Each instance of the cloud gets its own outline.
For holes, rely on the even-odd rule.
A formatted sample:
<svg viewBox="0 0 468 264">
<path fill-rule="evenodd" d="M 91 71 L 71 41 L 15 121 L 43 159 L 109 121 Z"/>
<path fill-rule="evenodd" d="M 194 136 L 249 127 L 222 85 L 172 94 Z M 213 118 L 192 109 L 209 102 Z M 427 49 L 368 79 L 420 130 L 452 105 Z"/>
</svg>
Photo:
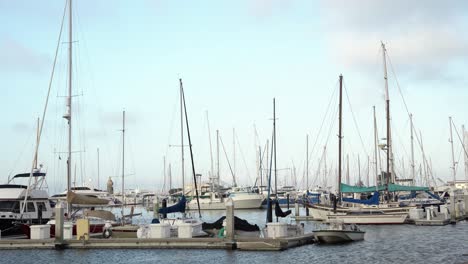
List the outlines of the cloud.
<svg viewBox="0 0 468 264">
<path fill-rule="evenodd" d="M 0 70 L 8 72 L 28 72 L 33 73 L 42 72 L 49 67 L 50 67 L 48 58 L 46 55 L 38 53 L 32 49 L 23 45 L 19 42 L 15 40 L 8 38 L 4 38 L 0 43 Z"/>
<path fill-rule="evenodd" d="M 450 4 L 442 1 L 401 1 L 350 0 L 346 1 L 333 0 L 322 2 L 321 7 L 322 21 L 327 41 L 330 46 L 332 55 L 336 62 L 351 67 L 359 67 L 365 69 L 375 68 L 377 63 L 381 63 L 379 51 L 381 39 L 385 43 L 393 63 L 397 63 L 400 70 L 422 78 L 432 78 L 437 75 L 450 74 L 443 71 L 454 64 L 468 58 L 468 39 L 464 34 L 460 34 L 466 26 L 467 22 L 463 12 L 468 9 L 468 2 L 462 1 L 451 1 Z"/>
</svg>

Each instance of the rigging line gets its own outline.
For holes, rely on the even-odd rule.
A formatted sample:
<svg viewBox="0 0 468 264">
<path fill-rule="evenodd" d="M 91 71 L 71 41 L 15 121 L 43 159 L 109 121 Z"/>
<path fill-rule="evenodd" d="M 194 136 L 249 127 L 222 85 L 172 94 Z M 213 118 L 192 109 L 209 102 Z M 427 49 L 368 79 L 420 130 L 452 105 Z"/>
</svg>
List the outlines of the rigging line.
<svg viewBox="0 0 468 264">
<path fill-rule="evenodd" d="M 399 93 L 401 97 L 406 111 L 409 117 L 410 113 L 410 112 L 407 104 L 400 87 L 399 81 L 395 73 L 391 59 L 387 51 L 388 64 L 389 63 L 391 71 L 394 77 Z M 415 133 L 415 135 L 417 142 L 421 148 L 421 144 L 422 144 L 417 133 Z M 423 158 L 427 163 L 427 158 L 424 152 L 423 154 Z M 413 120 L 413 128 L 415 129 L 416 126 L 415 125 Z"/>
<path fill-rule="evenodd" d="M 369 155 L 367 152 L 364 144 L 363 141 L 355 116 L 351 103 L 349 97 L 346 87 L 345 83 L 343 86 L 344 88 L 349 107 L 352 115 L 354 124 L 358 133 L 358 134 L 362 148 L 363 148 L 364 152 L 367 156 Z"/>
<path fill-rule="evenodd" d="M 177 93 L 175 93 L 176 95 L 176 100 L 174 100 L 173 109 L 171 119 L 167 141 L 169 144 L 166 145 L 166 149 L 165 151 L 166 157 L 168 156 L 169 148 L 170 148 L 170 144 L 172 137 L 172 135 L 175 134 L 171 132 L 174 130 L 175 117 L 179 104 L 179 98 Z"/>
<path fill-rule="evenodd" d="M 312 146 L 310 153 L 313 154 L 317 143 L 323 127 L 331 106 L 332 102 L 334 101 L 335 95 L 338 90 L 338 88 L 337 83 L 340 81 L 336 81 L 334 85 L 335 89 L 334 89 L 330 98 L 329 101 L 324 117 L 322 120 L 320 127 L 318 132 L 314 143 Z M 311 157 L 312 155 L 308 156 Z M 309 163 L 309 161 L 306 162 Z"/>
<path fill-rule="evenodd" d="M 335 127 L 333 126 L 336 124 L 336 120 L 338 119 L 334 118 L 333 119 L 333 120 L 329 128 L 329 131 L 324 145 L 327 145 L 329 141 L 329 139 L 332 133 L 332 131 Z M 338 106 L 337 106 L 333 116 L 336 116 L 337 112 L 339 111 Z"/>
<path fill-rule="evenodd" d="M 61 34 L 62 36 L 63 27 L 65 19 L 66 10 L 67 10 L 68 1 L 65 2 L 67 2 L 64 9 L 58 40 L 54 59 L 51 75 L 49 82 L 49 84 L 45 105 L 43 112 L 40 126 L 38 136 L 38 138 L 35 149 L 34 157 L 32 162 L 30 175 L 27 188 L 25 197 L 23 205 L 21 208 L 21 218 L 22 218 L 25 208 L 27 199 L 29 195 L 30 187 L 33 174 L 34 165 L 34 161 L 37 159 L 37 155 L 43 128 L 45 117 L 47 111 L 48 105 L 53 79 L 57 57 L 58 52 L 60 44 Z"/>
<path fill-rule="evenodd" d="M 236 187 L 237 185 L 234 173 L 233 172 L 231 165 L 229 161 L 227 153 L 223 143 L 221 135 L 219 137 L 225 156 L 230 170 L 230 171 L 233 178 L 233 186 Z"/>
<path fill-rule="evenodd" d="M 463 141 L 460 136 L 456 127 L 454 123 L 453 118 L 452 119 L 452 123 L 458 138 L 461 144 L 464 151 L 465 155 L 468 155 L 468 152 L 463 143 Z"/>
<path fill-rule="evenodd" d="M 409 155 L 408 152 L 405 147 L 403 143 L 403 142 L 402 138 L 398 132 L 398 131 L 399 130 L 395 129 L 391 132 L 394 132 L 396 136 L 396 137 L 398 140 L 399 146 L 403 149 L 405 156 L 408 156 Z M 393 126 L 394 128 L 393 123 L 391 120 L 392 126 L 392 128 Z M 392 140 L 392 142 L 395 142 L 395 140 Z M 403 131 L 406 131 L 406 127 L 405 130 Z M 409 120 L 410 119 L 406 120 L 409 121 Z M 392 145 L 395 146 L 395 144 Z"/>
<path fill-rule="evenodd" d="M 249 180 L 250 183 L 251 180 L 249 170 L 245 157 L 245 155 L 244 155 L 241 147 L 240 142 L 238 138 L 237 133 L 235 133 L 235 137 L 237 141 L 237 146 L 238 144 L 239 151 L 242 157 L 243 162 L 245 167 L 247 176 Z"/>
</svg>

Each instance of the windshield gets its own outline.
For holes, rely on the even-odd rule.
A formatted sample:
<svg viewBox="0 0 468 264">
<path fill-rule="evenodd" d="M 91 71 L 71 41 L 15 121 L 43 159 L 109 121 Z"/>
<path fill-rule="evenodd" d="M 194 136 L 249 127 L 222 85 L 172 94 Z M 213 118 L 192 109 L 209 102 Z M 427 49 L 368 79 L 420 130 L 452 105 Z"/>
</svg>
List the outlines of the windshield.
<svg viewBox="0 0 468 264">
<path fill-rule="evenodd" d="M 15 201 L 0 201 L 0 211 L 7 212 L 14 212 L 19 213 L 19 202 Z"/>
</svg>

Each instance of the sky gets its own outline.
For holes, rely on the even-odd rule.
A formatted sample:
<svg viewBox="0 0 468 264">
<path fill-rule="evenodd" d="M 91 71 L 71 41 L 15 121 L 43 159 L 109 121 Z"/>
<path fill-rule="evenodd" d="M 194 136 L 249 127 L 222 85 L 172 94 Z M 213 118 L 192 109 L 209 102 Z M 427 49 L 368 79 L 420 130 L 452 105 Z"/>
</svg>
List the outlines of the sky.
<svg viewBox="0 0 468 264">
<path fill-rule="evenodd" d="M 457 179 L 465 179 L 461 141 L 461 126 L 468 123 L 466 105 L 468 94 L 466 74 L 468 54 L 468 37 L 463 33 L 468 25 L 468 4 L 464 1 L 404 1 L 338 0 L 318 1 L 272 0 L 210 1 L 136 1 L 74 0 L 73 5 L 73 129 L 72 182 L 103 188 L 108 177 L 112 177 L 116 189 L 121 189 L 122 161 L 122 111 L 126 110 L 125 157 L 126 188 L 160 190 L 169 186 L 164 179 L 164 158 L 166 158 L 166 176 L 171 166 L 172 186 L 181 185 L 179 79 L 183 80 L 196 171 L 207 182 L 212 166 L 216 172 L 216 131 L 219 130 L 221 141 L 219 160 L 221 181 L 232 184 L 231 169 L 240 185 L 252 185 L 258 173 L 257 148 L 264 149 L 272 135 L 273 97 L 276 101 L 278 183 L 284 185 L 335 186 L 337 181 L 338 75 L 344 75 L 343 122 L 344 152 L 349 158 L 351 182 L 357 181 L 359 173 L 365 183 L 368 174 L 372 185 L 374 177 L 374 155 L 373 107 L 375 105 L 379 138 L 385 138 L 385 99 L 381 42 L 386 44 L 393 144 L 396 173 L 403 178 L 410 177 L 411 154 L 409 113 L 413 114 L 414 127 L 421 144 L 414 145 L 416 171 L 422 163 L 421 145 L 436 179 L 452 180 L 449 116 L 453 118 L 454 149 Z M 0 180 L 6 182 L 9 176 L 30 170 L 34 149 L 37 119 L 43 112 L 66 1 L 0 1 L 0 58 L 0 80 L 3 118 L 1 123 Z M 57 62 L 39 150 L 39 160 L 48 174 L 49 193 L 63 192 L 66 185 L 66 122 L 63 117 L 67 92 L 68 20 L 67 16 L 58 50 Z M 184 147 L 186 182 L 192 177 L 188 147 Z M 306 135 L 309 135 L 309 177 L 306 181 Z"/>
</svg>

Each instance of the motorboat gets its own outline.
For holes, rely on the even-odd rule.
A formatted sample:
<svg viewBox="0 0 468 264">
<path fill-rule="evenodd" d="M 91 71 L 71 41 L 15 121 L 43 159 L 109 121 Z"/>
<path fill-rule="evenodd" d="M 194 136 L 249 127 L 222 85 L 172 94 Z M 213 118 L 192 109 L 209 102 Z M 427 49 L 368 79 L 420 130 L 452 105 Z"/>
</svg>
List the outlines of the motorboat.
<svg viewBox="0 0 468 264">
<path fill-rule="evenodd" d="M 48 199 L 48 194 L 45 187 L 45 179 L 46 173 L 40 171 L 40 169 L 36 169 L 32 174 L 33 179 L 30 186 L 17 184 L 14 182 L 23 179 L 29 179 L 30 173 L 17 174 L 6 184 L 0 185 L 0 230 L 2 235 L 8 235 L 21 234 L 21 230 L 20 225 L 25 223 L 30 224 L 41 224 L 45 223 L 52 218 L 53 211 Z"/>
<path fill-rule="evenodd" d="M 329 224 L 325 225 L 322 224 L 320 228 L 314 231 L 313 232 L 316 239 L 321 243 L 325 243 L 329 244 L 336 243 L 343 243 L 364 240 L 365 231 L 361 231 L 356 225 L 352 225 L 346 224 L 342 221 L 339 220 L 329 221 Z"/>
</svg>

